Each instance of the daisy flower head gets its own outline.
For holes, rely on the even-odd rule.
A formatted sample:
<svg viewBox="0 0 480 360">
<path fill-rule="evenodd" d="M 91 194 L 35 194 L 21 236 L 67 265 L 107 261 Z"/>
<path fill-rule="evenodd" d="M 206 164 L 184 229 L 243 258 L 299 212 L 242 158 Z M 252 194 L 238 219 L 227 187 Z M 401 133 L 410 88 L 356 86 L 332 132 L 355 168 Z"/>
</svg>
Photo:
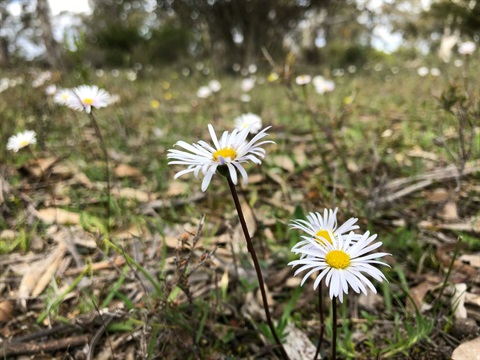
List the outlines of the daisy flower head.
<svg viewBox="0 0 480 360">
<path fill-rule="evenodd" d="M 296 251 L 301 248 L 310 249 L 320 245 L 332 244 L 337 238 L 360 228 L 359 226 L 354 224 L 359 220 L 356 218 L 351 218 L 339 226 L 337 220 L 337 214 L 338 208 L 333 209 L 324 209 L 323 215 L 318 212 L 311 212 L 306 216 L 307 220 L 299 219 L 291 221 L 291 228 L 294 229 L 300 230 L 307 234 L 302 236 L 303 240 L 297 243 L 292 249 L 292 251 Z M 354 234 L 352 232 L 352 240 L 355 241 L 359 239 L 362 235 Z"/>
<path fill-rule="evenodd" d="M 423 66 L 417 69 L 417 72 L 420 77 L 424 77 L 428 75 L 429 73 L 429 69 L 427 67 Z"/>
<path fill-rule="evenodd" d="M 240 101 L 246 103 L 250 102 L 252 99 L 250 95 L 245 93 L 240 96 Z"/>
<path fill-rule="evenodd" d="M 66 105 L 71 108 L 75 110 L 82 111 L 91 112 L 92 108 L 101 108 L 106 107 L 111 104 L 111 95 L 107 91 L 96 86 L 82 85 L 71 90 L 73 95 L 67 99 Z"/>
<path fill-rule="evenodd" d="M 254 88 L 255 84 L 255 79 L 251 78 L 246 78 L 242 80 L 241 84 L 241 88 L 243 92 L 248 92 Z"/>
<path fill-rule="evenodd" d="M 476 48 L 476 47 L 475 43 L 471 41 L 467 41 L 460 44 L 459 43 L 458 52 L 462 55 L 472 55 Z"/>
<path fill-rule="evenodd" d="M 242 164 L 250 161 L 257 164 L 261 164 L 261 159 L 265 157 L 266 152 L 261 146 L 268 143 L 275 143 L 272 141 L 267 140 L 259 141 L 269 135 L 265 132 L 271 127 L 264 128 L 249 141 L 246 140 L 251 129 L 248 127 L 242 130 L 234 129 L 230 134 L 227 130 L 223 133 L 220 139 L 218 139 L 212 125 L 208 124 L 208 129 L 213 142 L 213 146 L 204 141 L 200 141 L 195 144 L 189 144 L 184 141 L 178 141 L 175 145 L 185 150 L 169 149 L 167 158 L 174 160 L 168 164 L 187 165 L 187 169 L 180 171 L 175 175 L 175 179 L 185 174 L 193 172 L 194 176 L 198 179 L 201 173 L 203 177 L 201 188 L 204 192 L 209 185 L 212 178 L 219 166 L 223 166 L 230 176 L 233 183 L 237 185 L 237 170 L 241 175 L 245 186 L 248 182 L 248 175 Z"/>
<path fill-rule="evenodd" d="M 250 128 L 250 133 L 255 134 L 259 132 L 262 127 L 262 120 L 258 115 L 251 113 L 247 113 L 235 118 L 234 121 L 235 125 L 238 130 L 242 130 L 248 127 Z"/>
<path fill-rule="evenodd" d="M 36 138 L 36 134 L 35 131 L 29 130 L 25 130 L 27 131 L 17 133 L 17 134 L 12 136 L 8 139 L 7 146 L 7 150 L 12 150 L 13 152 L 17 152 L 21 149 L 37 142 Z"/>
<path fill-rule="evenodd" d="M 212 94 L 212 90 L 207 86 L 201 86 L 197 91 L 196 95 L 197 95 L 198 98 L 205 99 L 211 96 Z"/>
<path fill-rule="evenodd" d="M 311 81 L 311 76 L 309 75 L 303 74 L 298 76 L 297 76 L 295 80 L 296 84 L 302 86 L 309 84 Z"/>
<path fill-rule="evenodd" d="M 75 96 L 72 91 L 73 90 L 67 89 L 58 89 L 53 98 L 54 102 L 60 105 L 67 105 L 69 99 L 70 99 Z"/>
<path fill-rule="evenodd" d="M 218 80 L 214 79 L 209 82 L 208 86 L 212 92 L 216 93 L 220 91 L 221 89 L 221 84 Z"/>
<path fill-rule="evenodd" d="M 335 88 L 335 83 L 331 80 L 323 79 L 320 81 L 321 80 L 317 80 L 314 84 L 316 92 L 321 95 L 322 94 L 324 94 L 328 92 L 332 92 Z"/>
<path fill-rule="evenodd" d="M 310 270 L 304 276 L 302 280 L 301 285 L 314 273 L 318 271 L 320 272 L 313 284 L 315 290 L 324 278 L 329 291 L 330 298 L 337 297 L 343 303 L 343 295 L 348 294 L 349 288 L 353 289 L 357 293 L 367 293 L 367 287 L 376 294 L 376 289 L 372 283 L 365 275 L 369 276 L 380 282 L 386 279 L 384 274 L 372 264 L 390 266 L 378 259 L 391 254 L 381 252 L 373 253 L 369 253 L 381 246 L 382 242 L 373 242 L 378 235 L 370 235 L 368 231 L 355 242 L 353 232 L 347 235 L 338 236 L 336 241 L 332 243 L 318 244 L 314 247 L 293 250 L 296 254 L 300 253 L 304 255 L 301 259 L 292 261 L 288 264 L 294 267 L 299 266 L 294 275 L 306 270 Z"/>
<path fill-rule="evenodd" d="M 53 84 L 48 86 L 45 89 L 45 91 L 46 95 L 53 96 L 57 92 L 57 88 L 56 85 Z"/>
</svg>

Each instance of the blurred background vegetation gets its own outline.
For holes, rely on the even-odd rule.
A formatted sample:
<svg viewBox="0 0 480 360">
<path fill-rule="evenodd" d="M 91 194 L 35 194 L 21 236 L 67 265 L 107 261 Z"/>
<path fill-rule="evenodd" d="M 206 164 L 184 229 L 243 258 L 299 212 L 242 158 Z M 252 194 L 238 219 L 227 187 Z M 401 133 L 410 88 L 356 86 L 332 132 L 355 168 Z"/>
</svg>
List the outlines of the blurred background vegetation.
<svg viewBox="0 0 480 360">
<path fill-rule="evenodd" d="M 231 71 L 234 63 L 247 68 L 251 63 L 260 66 L 266 63 L 262 47 L 275 58 L 288 52 L 294 52 L 298 61 L 307 64 L 335 67 L 358 66 L 370 60 L 387 60 L 385 52 L 411 59 L 421 53 L 437 54 L 442 47 L 452 47 L 459 41 L 478 40 L 480 33 L 480 0 L 433 0 L 429 1 L 411 0 L 390 1 L 366 0 L 334 1 L 322 0 L 97 0 L 89 2 L 91 13 L 77 14 L 60 13 L 51 18 L 48 0 L 0 0 L 0 65 L 3 69 L 15 67 L 27 60 L 46 66 L 63 66 L 66 70 L 81 62 L 94 68 L 113 67 L 133 67 L 138 64 L 155 66 L 173 64 L 190 65 L 192 60 L 199 61 L 211 60 L 215 71 Z M 36 51 L 27 50 L 36 46 Z M 62 22 L 61 29 L 55 27 Z"/>
</svg>

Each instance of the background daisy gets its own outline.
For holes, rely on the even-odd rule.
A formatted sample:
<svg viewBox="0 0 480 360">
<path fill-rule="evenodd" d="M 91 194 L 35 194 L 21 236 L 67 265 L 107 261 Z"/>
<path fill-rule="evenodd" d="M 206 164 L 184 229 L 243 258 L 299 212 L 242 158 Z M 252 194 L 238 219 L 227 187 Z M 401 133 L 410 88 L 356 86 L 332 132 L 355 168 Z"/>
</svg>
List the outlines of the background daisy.
<svg viewBox="0 0 480 360">
<path fill-rule="evenodd" d="M 299 219 L 291 221 L 291 228 L 300 230 L 306 233 L 308 236 L 302 236 L 303 240 L 297 243 L 292 249 L 293 252 L 303 247 L 307 249 L 320 245 L 328 243 L 332 244 L 335 238 L 349 233 L 360 228 L 359 226 L 354 224 L 359 220 L 356 218 L 351 218 L 339 226 L 337 220 L 337 214 L 338 208 L 333 209 L 324 209 L 323 215 L 318 212 L 311 212 L 306 216 L 307 220 Z M 355 241 L 362 237 L 357 234 L 352 234 L 352 240 Z"/>
<path fill-rule="evenodd" d="M 252 113 L 248 113 L 237 117 L 234 120 L 235 126 L 238 130 L 242 130 L 246 128 L 250 128 L 250 133 L 255 134 L 259 132 L 262 127 L 262 119 L 257 115 Z"/>
<path fill-rule="evenodd" d="M 73 89 L 72 92 L 73 95 L 69 97 L 66 102 L 66 105 L 74 110 L 83 111 L 90 113 L 92 108 L 102 108 L 107 106 L 111 104 L 111 96 L 105 89 L 101 89 L 97 86 L 82 85 Z"/>
<path fill-rule="evenodd" d="M 10 151 L 18 152 L 20 149 L 35 143 L 37 142 L 36 138 L 36 134 L 35 131 L 29 130 L 25 130 L 27 131 L 17 133 L 17 134 L 12 136 L 8 139 L 7 146 L 7 150 L 12 150 Z"/>
</svg>

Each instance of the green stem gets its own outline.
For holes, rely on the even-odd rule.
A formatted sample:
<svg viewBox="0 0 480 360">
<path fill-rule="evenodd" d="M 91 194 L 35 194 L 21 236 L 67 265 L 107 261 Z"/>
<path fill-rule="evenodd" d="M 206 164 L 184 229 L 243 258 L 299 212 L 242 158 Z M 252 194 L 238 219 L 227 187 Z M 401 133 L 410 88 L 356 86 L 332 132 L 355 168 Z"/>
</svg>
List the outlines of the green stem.
<svg viewBox="0 0 480 360">
<path fill-rule="evenodd" d="M 268 305 L 266 293 L 262 274 L 259 262 L 251 239 L 248 230 L 241 206 L 235 186 L 232 181 L 229 175 L 226 175 L 239 218 L 240 222 L 247 244 L 247 248 L 252 258 L 257 276 L 261 293 L 263 305 L 266 317 L 267 322 L 273 336 L 284 359 L 289 359 L 289 358 L 275 330 L 271 317 Z"/>
<path fill-rule="evenodd" d="M 332 324 L 333 335 L 332 338 L 332 360 L 336 360 L 337 358 L 337 351 L 336 347 L 337 343 L 337 306 L 336 297 L 333 297 L 332 304 L 333 319 Z"/>
<path fill-rule="evenodd" d="M 91 123 L 94 128 L 96 135 L 99 140 L 100 144 L 104 157 L 106 168 L 107 193 L 107 225 L 106 227 L 109 234 L 110 232 L 110 221 L 111 211 L 110 207 L 111 193 L 110 172 L 109 167 L 109 161 L 107 149 L 101 131 L 93 113 L 93 108 L 90 113 L 88 113 Z"/>
<path fill-rule="evenodd" d="M 322 284 L 320 282 L 318 292 L 318 310 L 320 318 L 320 330 L 318 342 L 316 352 L 314 358 L 314 360 L 316 360 L 320 352 L 321 347 L 323 340 L 325 324 L 324 325 L 323 304 Z"/>
</svg>

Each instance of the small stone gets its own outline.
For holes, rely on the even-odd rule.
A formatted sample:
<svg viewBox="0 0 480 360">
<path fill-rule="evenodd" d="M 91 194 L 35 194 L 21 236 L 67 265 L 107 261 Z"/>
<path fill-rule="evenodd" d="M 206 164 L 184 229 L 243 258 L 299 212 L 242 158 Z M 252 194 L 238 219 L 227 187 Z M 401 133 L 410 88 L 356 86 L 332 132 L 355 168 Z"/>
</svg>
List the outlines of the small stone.
<svg viewBox="0 0 480 360">
<path fill-rule="evenodd" d="M 470 337 L 471 337 L 479 333 L 480 329 L 475 320 L 471 318 L 457 318 L 459 319 L 455 319 L 453 325 L 452 330 L 452 334 L 459 338 Z"/>
</svg>

